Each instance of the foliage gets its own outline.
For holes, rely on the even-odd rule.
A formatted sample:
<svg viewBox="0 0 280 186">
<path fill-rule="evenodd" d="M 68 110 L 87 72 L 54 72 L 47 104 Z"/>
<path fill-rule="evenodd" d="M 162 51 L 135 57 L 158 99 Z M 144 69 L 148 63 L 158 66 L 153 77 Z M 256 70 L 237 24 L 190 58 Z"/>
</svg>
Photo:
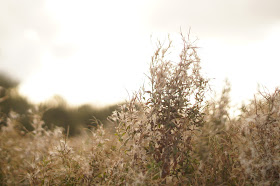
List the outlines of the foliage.
<svg viewBox="0 0 280 186">
<path fill-rule="evenodd" d="M 166 177 L 171 176 L 178 179 L 188 175 L 193 171 L 192 165 L 194 160 L 190 156 L 192 149 L 191 141 L 193 137 L 194 130 L 203 124 L 203 120 L 202 105 L 207 84 L 207 81 L 200 74 L 200 60 L 197 55 L 196 48 L 191 42 L 185 40 L 185 38 L 182 34 L 183 47 L 180 56 L 180 61 L 177 63 L 168 60 L 165 55 L 169 52 L 171 45 L 171 40 L 166 48 L 159 42 L 151 63 L 149 80 L 150 80 L 151 89 L 141 91 L 133 97 L 131 101 L 123 105 L 121 111 L 116 113 L 112 116 L 112 120 L 117 122 L 118 126 L 117 130 L 119 138 L 127 155 L 133 159 L 133 166 L 140 166 L 144 172 L 150 172 L 147 176 L 160 178 L 164 182 L 166 182 Z"/>
<path fill-rule="evenodd" d="M 241 163 L 245 170 L 246 175 L 250 179 L 251 183 L 255 184 L 270 185 L 268 184 L 276 185 L 280 185 L 280 115 L 280 90 L 276 89 L 272 94 L 265 92 L 259 92 L 259 95 L 261 95 L 262 99 L 254 99 L 249 107 L 243 109 L 243 113 L 240 120 L 241 132 L 241 136 L 240 138 L 241 142 L 239 158 Z"/>
<path fill-rule="evenodd" d="M 5 88 L 8 89 L 14 88 L 18 86 L 16 85 L 20 84 L 15 80 L 11 78 L 6 74 L 2 72 L 0 72 L 0 86 Z"/>
</svg>

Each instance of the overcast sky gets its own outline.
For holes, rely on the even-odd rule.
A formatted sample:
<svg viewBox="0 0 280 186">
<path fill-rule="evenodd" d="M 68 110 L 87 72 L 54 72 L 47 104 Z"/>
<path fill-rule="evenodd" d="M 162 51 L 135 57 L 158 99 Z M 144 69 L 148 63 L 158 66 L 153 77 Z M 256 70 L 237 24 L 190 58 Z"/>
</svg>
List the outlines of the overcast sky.
<svg viewBox="0 0 280 186">
<path fill-rule="evenodd" d="M 279 52 L 280 34 L 280 0 L 236 0 L 232 1 L 216 0 L 143 0 L 139 1 L 127 0 L 106 0 L 100 1 L 88 0 L 0 0 L 0 70 L 9 74 L 21 81 L 20 91 L 32 101 L 39 102 L 49 98 L 54 94 L 58 94 L 64 97 L 72 104 L 76 104 L 89 102 L 102 105 L 120 101 L 127 97 L 127 93 L 138 89 L 143 83 L 153 47 L 150 36 L 154 38 L 169 34 L 177 35 L 181 29 L 186 34 L 191 26 L 191 35 L 200 39 L 197 43 L 202 61 L 203 70 L 209 78 L 213 79 L 211 83 L 214 89 L 220 89 L 225 78 L 228 78 L 232 85 L 232 95 L 234 103 L 251 98 L 256 91 L 258 82 L 270 88 L 280 85 L 278 73 L 280 58 Z"/>
</svg>

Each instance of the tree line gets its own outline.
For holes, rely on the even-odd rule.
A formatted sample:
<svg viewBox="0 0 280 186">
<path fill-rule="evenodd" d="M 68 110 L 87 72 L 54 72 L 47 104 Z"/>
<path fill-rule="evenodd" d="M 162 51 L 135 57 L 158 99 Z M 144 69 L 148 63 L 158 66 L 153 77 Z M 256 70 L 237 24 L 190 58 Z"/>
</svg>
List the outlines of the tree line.
<svg viewBox="0 0 280 186">
<path fill-rule="evenodd" d="M 99 108 L 89 104 L 84 104 L 79 106 L 73 107 L 69 106 L 63 98 L 59 96 L 55 96 L 50 100 L 40 104 L 36 104 L 32 103 L 25 97 L 21 95 L 18 91 L 19 82 L 15 80 L 11 77 L 4 73 L 0 73 L 0 116 L 7 119 L 3 119 L 0 122 L 0 126 L 7 125 L 7 120 L 8 116 L 13 113 L 17 113 L 18 117 L 17 116 L 18 122 L 23 124 L 20 130 L 25 131 L 32 131 L 33 129 L 31 124 L 32 120 L 31 118 L 32 112 L 39 112 L 44 122 L 44 126 L 49 129 L 53 129 L 57 126 L 61 127 L 65 129 L 66 132 L 69 127 L 69 136 L 73 136 L 79 134 L 82 128 L 96 127 L 97 123 L 93 121 L 97 120 L 106 125 L 107 121 L 107 117 L 117 108 L 117 104 Z"/>
</svg>

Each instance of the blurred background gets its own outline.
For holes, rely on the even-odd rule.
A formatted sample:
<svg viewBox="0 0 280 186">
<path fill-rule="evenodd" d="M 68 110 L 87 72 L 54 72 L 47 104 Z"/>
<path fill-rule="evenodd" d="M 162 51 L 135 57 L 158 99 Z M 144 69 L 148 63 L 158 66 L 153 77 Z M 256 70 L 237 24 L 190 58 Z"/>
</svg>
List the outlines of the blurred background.
<svg viewBox="0 0 280 186">
<path fill-rule="evenodd" d="M 197 39 L 196 44 L 199 48 L 203 73 L 209 78 L 213 90 L 218 91 L 222 88 L 224 79 L 228 78 L 232 86 L 231 96 L 233 105 L 237 106 L 252 97 L 257 90 L 259 84 L 271 89 L 279 85 L 279 77 L 278 73 L 280 61 L 279 51 L 280 35 L 280 0 L 238 0 L 232 1 L 214 0 L 210 1 L 204 0 L 143 0 L 139 1 L 119 0 L 105 0 L 101 1 L 89 0 L 0 0 L 0 78 L 1 94 L 6 95 L 8 91 L 11 96 L 0 103 L 2 112 L 7 114 L 12 110 L 19 113 L 28 115 L 27 111 L 35 104 L 53 105 L 44 114 L 45 120 L 49 125 L 54 124 L 66 125 L 72 122 L 76 123 L 87 122 L 94 112 L 102 122 L 116 108 L 116 104 L 122 102 L 129 97 L 129 94 L 136 90 L 145 83 L 145 73 L 147 73 L 151 55 L 153 54 L 156 39 L 163 40 L 170 34 L 175 46 L 180 44 L 179 32 L 188 33 L 190 27 L 192 38 Z M 54 117 L 56 121 L 47 119 Z"/>
</svg>

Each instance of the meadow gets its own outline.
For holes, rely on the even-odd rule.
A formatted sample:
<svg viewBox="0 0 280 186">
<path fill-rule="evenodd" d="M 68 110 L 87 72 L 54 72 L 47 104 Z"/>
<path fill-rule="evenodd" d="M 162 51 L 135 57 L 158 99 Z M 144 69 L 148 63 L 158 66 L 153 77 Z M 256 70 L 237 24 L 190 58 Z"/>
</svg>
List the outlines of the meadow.
<svg viewBox="0 0 280 186">
<path fill-rule="evenodd" d="M 78 135 L 70 135 L 70 127 L 57 126 L 52 128 L 48 127 L 43 119 L 43 113 L 39 107 L 30 108 L 26 114 L 30 124 L 30 129 L 26 129 L 20 119 L 22 114 L 12 110 L 7 114 L 1 114 L 0 149 L 0 185 L 280 185 L 280 89 L 270 92 L 261 89 L 248 105 L 243 105 L 240 109 L 240 116 L 230 117 L 230 86 L 227 82 L 222 92 L 214 99 L 208 99 L 207 94 L 211 93 L 210 81 L 200 73 L 200 61 L 195 44 L 182 34 L 182 45 L 176 63 L 168 57 L 172 49 L 172 41 L 164 43 L 158 42 L 154 55 L 152 56 L 148 76 L 149 86 L 141 88 L 127 101 L 119 105 L 106 121 L 101 121 L 96 118 L 90 121 L 94 126 L 81 129 Z M 1 99 L 4 105 L 6 99 Z"/>
</svg>

